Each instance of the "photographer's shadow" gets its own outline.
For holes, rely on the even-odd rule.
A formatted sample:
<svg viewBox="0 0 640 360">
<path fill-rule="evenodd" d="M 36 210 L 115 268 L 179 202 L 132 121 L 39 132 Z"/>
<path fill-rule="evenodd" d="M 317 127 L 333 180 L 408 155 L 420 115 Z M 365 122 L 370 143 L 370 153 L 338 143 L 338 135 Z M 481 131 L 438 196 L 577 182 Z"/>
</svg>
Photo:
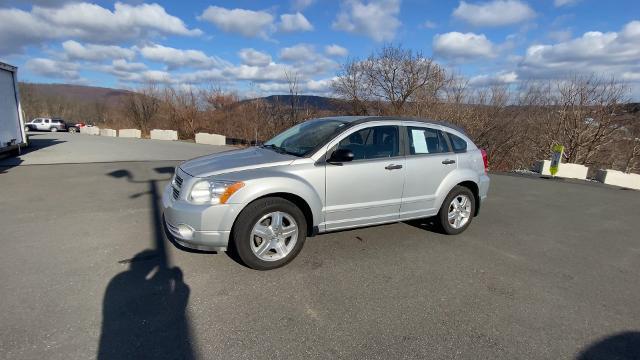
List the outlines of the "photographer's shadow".
<svg viewBox="0 0 640 360">
<path fill-rule="evenodd" d="M 145 250 L 129 260 L 123 261 L 129 263 L 129 269 L 116 275 L 109 283 L 104 297 L 102 330 L 97 359 L 140 359 L 144 358 L 163 359 L 194 359 L 186 313 L 190 289 L 183 281 L 182 271 L 177 267 L 168 268 L 163 265 L 162 254 L 152 250 Z"/>
</svg>

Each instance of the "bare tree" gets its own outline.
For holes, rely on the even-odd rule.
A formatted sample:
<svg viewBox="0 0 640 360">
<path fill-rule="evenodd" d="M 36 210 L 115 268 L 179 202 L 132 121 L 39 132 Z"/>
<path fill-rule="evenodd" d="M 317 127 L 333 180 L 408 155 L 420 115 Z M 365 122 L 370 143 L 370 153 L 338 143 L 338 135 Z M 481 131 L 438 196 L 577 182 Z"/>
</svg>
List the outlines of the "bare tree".
<svg viewBox="0 0 640 360">
<path fill-rule="evenodd" d="M 378 52 L 371 55 L 362 65 L 374 97 L 384 100 L 390 104 L 395 114 L 401 114 L 406 103 L 411 97 L 421 92 L 422 98 L 435 98 L 436 93 L 444 86 L 445 71 L 431 59 L 425 57 L 419 52 L 414 54 L 412 50 L 404 49 L 400 46 L 389 46 L 384 47 Z"/>
<path fill-rule="evenodd" d="M 566 80 L 557 82 L 555 90 L 557 91 L 556 101 L 557 111 L 557 118 L 555 126 L 552 130 L 558 135 L 561 144 L 565 145 L 568 162 L 575 162 L 590 165 L 597 151 L 612 141 L 616 133 L 623 125 L 618 120 L 616 114 L 624 101 L 625 87 L 614 79 L 605 79 L 594 75 L 589 76 L 574 76 Z"/>
<path fill-rule="evenodd" d="M 159 98 L 158 89 L 156 84 L 151 83 L 137 91 L 132 92 L 124 101 L 124 109 L 126 114 L 136 126 L 140 128 L 143 133 L 148 133 L 149 129 L 149 125 L 158 112 L 161 102 Z"/>
<path fill-rule="evenodd" d="M 350 59 L 343 65 L 337 75 L 337 79 L 332 82 L 332 89 L 337 96 L 347 101 L 350 106 L 349 113 L 353 115 L 365 115 L 368 113 L 367 102 L 370 96 L 371 90 L 366 81 L 366 75 L 360 62 L 354 59 Z"/>
<path fill-rule="evenodd" d="M 298 75 L 297 73 L 293 74 L 285 70 L 285 77 L 287 81 L 289 92 L 289 104 L 290 106 L 289 113 L 290 127 L 298 123 L 299 97 L 299 90 Z"/>
</svg>

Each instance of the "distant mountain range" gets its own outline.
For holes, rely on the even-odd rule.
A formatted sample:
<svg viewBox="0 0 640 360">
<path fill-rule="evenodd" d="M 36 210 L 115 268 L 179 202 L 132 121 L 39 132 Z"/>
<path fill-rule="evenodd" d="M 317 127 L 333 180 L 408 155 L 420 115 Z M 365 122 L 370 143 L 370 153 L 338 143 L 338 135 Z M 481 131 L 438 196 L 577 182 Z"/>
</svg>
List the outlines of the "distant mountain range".
<svg viewBox="0 0 640 360">
<path fill-rule="evenodd" d="M 59 96 L 80 102 L 97 102 L 116 103 L 129 94 L 129 90 L 69 84 L 50 84 L 28 83 L 21 83 L 21 88 L 26 88 L 23 96 L 27 95 L 31 90 L 45 96 Z M 310 107 L 322 110 L 334 110 L 339 100 L 326 97 L 306 95 L 298 95 L 298 107 Z M 260 99 L 272 104 L 279 103 L 286 105 L 290 104 L 291 99 L 291 95 L 271 95 Z M 257 99 L 246 99 L 245 101 L 253 101 Z"/>
<path fill-rule="evenodd" d="M 131 92 L 127 90 L 99 87 L 68 84 L 49 84 L 27 83 L 20 83 L 21 91 L 21 96 L 29 95 L 29 91 L 34 91 L 41 95 L 54 97 L 58 96 L 84 103 L 91 102 L 97 102 L 116 103 Z"/>
</svg>

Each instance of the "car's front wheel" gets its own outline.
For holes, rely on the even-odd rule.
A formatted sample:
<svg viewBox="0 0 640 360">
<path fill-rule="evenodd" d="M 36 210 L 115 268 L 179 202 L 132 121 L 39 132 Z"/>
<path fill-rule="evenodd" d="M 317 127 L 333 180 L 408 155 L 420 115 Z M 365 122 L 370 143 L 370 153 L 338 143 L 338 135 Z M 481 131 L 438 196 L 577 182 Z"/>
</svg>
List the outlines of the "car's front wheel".
<svg viewBox="0 0 640 360">
<path fill-rule="evenodd" d="M 31 128 L 29 126 L 25 126 L 24 129 L 25 132 L 27 132 L 31 131 Z"/>
<path fill-rule="evenodd" d="M 55 127 L 51 127 L 50 130 L 52 132 L 56 132 L 59 130 Z"/>
<path fill-rule="evenodd" d="M 453 188 L 445 199 L 438 214 L 439 225 L 446 234 L 454 235 L 463 232 L 471 223 L 475 210 L 475 198 L 471 190 L 466 187 L 460 186 L 458 185 Z"/>
<path fill-rule="evenodd" d="M 245 208 L 239 215 L 232 232 L 234 249 L 242 261 L 248 266 L 257 270 L 268 270 L 280 267 L 291 261 L 302 249 L 306 236 L 307 223 L 303 213 L 294 203 L 282 198 L 270 197 L 256 200 Z"/>
</svg>

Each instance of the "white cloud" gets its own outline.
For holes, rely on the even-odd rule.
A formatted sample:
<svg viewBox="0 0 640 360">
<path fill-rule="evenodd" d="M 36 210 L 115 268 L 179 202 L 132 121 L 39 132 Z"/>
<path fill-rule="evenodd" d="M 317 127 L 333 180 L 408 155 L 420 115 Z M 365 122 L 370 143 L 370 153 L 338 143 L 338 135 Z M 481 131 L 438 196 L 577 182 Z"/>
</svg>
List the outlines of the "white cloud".
<svg viewBox="0 0 640 360">
<path fill-rule="evenodd" d="M 554 0 L 554 6 L 556 7 L 560 7 L 573 5 L 579 2 L 581 0 Z"/>
<path fill-rule="evenodd" d="M 400 0 L 371 0 L 366 3 L 360 0 L 344 0 L 341 5 L 341 9 L 332 25 L 332 29 L 364 35 L 369 37 L 374 40 L 379 42 L 392 40 L 401 23 L 398 17 L 400 10 Z"/>
<path fill-rule="evenodd" d="M 174 82 L 174 80 L 169 72 L 163 71 L 153 70 L 149 70 L 141 73 L 139 77 L 134 81 L 142 82 L 146 82 L 161 83 L 168 84 Z"/>
<path fill-rule="evenodd" d="M 212 23 L 225 32 L 236 33 L 246 37 L 260 37 L 267 38 L 269 33 L 273 30 L 274 24 L 274 17 L 269 13 L 265 11 L 257 11 L 235 8 L 237 9 L 231 9 L 215 6 L 209 6 L 198 18 Z"/>
<path fill-rule="evenodd" d="M 291 2 L 291 6 L 293 10 L 299 11 L 303 10 L 307 8 L 312 5 L 315 1 L 316 0 L 292 0 Z"/>
<path fill-rule="evenodd" d="M 430 29 L 435 29 L 437 27 L 437 23 L 433 22 L 434 21 L 426 20 L 422 25 L 423 28 Z"/>
<path fill-rule="evenodd" d="M 527 48 L 525 55 L 518 66 L 518 73 L 523 77 L 545 78 L 563 76 L 569 73 L 592 73 L 607 74 L 632 79 L 640 75 L 640 25 L 640 21 L 633 21 L 628 23 L 618 32 L 604 32 L 593 31 L 584 33 L 581 37 L 575 38 L 554 44 L 544 44 L 532 45 Z"/>
<path fill-rule="evenodd" d="M 186 50 L 178 49 L 157 44 L 151 44 L 139 48 L 140 54 L 145 58 L 154 61 L 166 64 L 170 69 L 182 67 L 192 67 L 196 68 L 217 67 L 225 65 L 225 61 L 215 57 L 208 56 L 203 52 L 199 50 Z"/>
<path fill-rule="evenodd" d="M 50 78 L 61 79 L 68 81 L 80 80 L 79 70 L 79 66 L 75 64 L 67 62 L 59 61 L 43 58 L 36 58 L 26 61 L 25 68 L 31 73 Z"/>
<path fill-rule="evenodd" d="M 437 56 L 448 59 L 458 61 L 465 61 L 472 60 L 476 58 L 491 58 L 496 56 L 496 50 L 494 44 L 483 34 L 450 32 L 448 33 L 435 35 L 433 39 L 433 51 Z"/>
<path fill-rule="evenodd" d="M 341 46 L 334 44 L 330 45 L 325 46 L 325 52 L 328 56 L 343 57 L 347 56 L 349 51 L 345 48 Z"/>
<path fill-rule="evenodd" d="M 335 79 L 331 78 L 326 79 L 302 81 L 298 83 L 298 90 L 300 94 L 318 95 L 325 96 L 330 96 L 332 92 L 331 83 Z M 257 84 L 257 89 L 260 91 L 261 95 L 281 94 L 285 94 L 289 93 L 289 83 L 263 83 Z"/>
<path fill-rule="evenodd" d="M 67 59 L 72 60 L 101 61 L 115 59 L 124 59 L 131 60 L 135 57 L 135 53 L 133 50 L 113 45 L 104 45 L 88 44 L 84 45 L 74 40 L 69 40 L 62 43 L 64 54 Z"/>
<path fill-rule="evenodd" d="M 244 65 L 234 66 L 227 69 L 224 71 L 225 76 L 233 78 L 237 80 L 245 80 L 259 82 L 269 81 L 284 82 L 286 79 L 285 74 L 287 73 L 296 74 L 296 69 L 289 65 L 274 63 L 272 63 L 266 66 L 254 66 Z"/>
<path fill-rule="evenodd" d="M 251 66 L 266 66 L 268 65 L 273 61 L 270 55 L 266 53 L 258 51 L 254 49 L 250 48 L 244 48 L 239 51 L 238 54 L 241 59 L 243 64 Z"/>
<path fill-rule="evenodd" d="M 284 61 L 295 62 L 300 62 L 315 60 L 318 56 L 315 51 L 315 49 L 312 45 L 304 44 L 300 44 L 290 47 L 286 47 L 280 50 L 280 59 Z"/>
<path fill-rule="evenodd" d="M 525 3 L 519 0 L 492 0 L 492 1 L 475 4 L 468 3 L 465 1 L 461 1 L 458 7 L 453 11 L 453 16 L 465 22 L 474 26 L 487 26 L 489 27 L 516 24 L 530 19 L 535 16 L 535 12 Z"/>
<path fill-rule="evenodd" d="M 304 15 L 299 12 L 293 14 L 284 14 L 280 15 L 280 22 L 278 25 L 278 29 L 282 32 L 310 31 L 313 30 L 313 26 L 307 19 Z"/>
<path fill-rule="evenodd" d="M 279 58 L 286 63 L 275 62 L 269 54 L 250 48 L 240 50 L 238 54 L 243 63 L 237 65 L 229 64 L 223 68 L 192 72 L 178 75 L 177 79 L 191 84 L 204 83 L 208 81 L 223 81 L 227 82 L 246 81 L 262 84 L 277 84 L 286 82 L 286 74 L 295 74 L 301 83 L 310 81 L 319 76 L 325 76 L 334 72 L 339 67 L 336 62 L 316 52 L 315 47 L 308 44 L 299 44 L 281 49 Z M 318 87 L 317 83 L 309 82 L 310 86 Z"/>
<path fill-rule="evenodd" d="M 196 84 L 205 83 L 213 81 L 218 82 L 223 82 L 229 80 L 227 75 L 225 75 L 224 70 L 220 69 L 212 69 L 210 70 L 201 70 L 193 72 L 181 74 L 178 80 L 182 83 L 191 84 Z"/>
<path fill-rule="evenodd" d="M 146 64 L 137 62 L 129 62 L 123 59 L 112 60 L 112 63 L 109 65 L 99 65 L 92 68 L 92 69 L 114 75 L 121 81 L 133 81 L 138 79 L 140 73 L 147 70 Z"/>
<path fill-rule="evenodd" d="M 119 41 L 133 39 L 138 40 L 158 35 L 179 35 L 188 36 L 201 35 L 201 31 L 197 29 L 189 29 L 182 20 L 167 13 L 163 7 L 157 4 L 149 4 L 131 5 L 117 2 L 114 6 L 114 11 L 95 4 L 85 3 L 69 3 L 57 8 L 49 8 L 34 6 L 30 12 L 14 8 L 10 9 L 0 9 L 0 54 L 8 54 L 22 52 L 25 46 L 32 45 L 38 45 L 52 39 L 65 39 L 88 40 L 94 43 L 115 43 Z"/>
<path fill-rule="evenodd" d="M 518 76 L 516 72 L 512 71 L 510 72 L 503 72 L 495 74 L 487 74 L 479 75 L 472 77 L 469 81 L 470 86 L 479 86 L 477 87 L 496 85 L 502 85 L 511 84 L 517 82 Z"/>
<path fill-rule="evenodd" d="M 549 31 L 548 35 L 547 33 L 548 38 L 557 42 L 563 42 L 568 40 L 572 38 L 572 31 L 569 29 L 566 29 L 562 30 L 555 30 Z"/>
</svg>

